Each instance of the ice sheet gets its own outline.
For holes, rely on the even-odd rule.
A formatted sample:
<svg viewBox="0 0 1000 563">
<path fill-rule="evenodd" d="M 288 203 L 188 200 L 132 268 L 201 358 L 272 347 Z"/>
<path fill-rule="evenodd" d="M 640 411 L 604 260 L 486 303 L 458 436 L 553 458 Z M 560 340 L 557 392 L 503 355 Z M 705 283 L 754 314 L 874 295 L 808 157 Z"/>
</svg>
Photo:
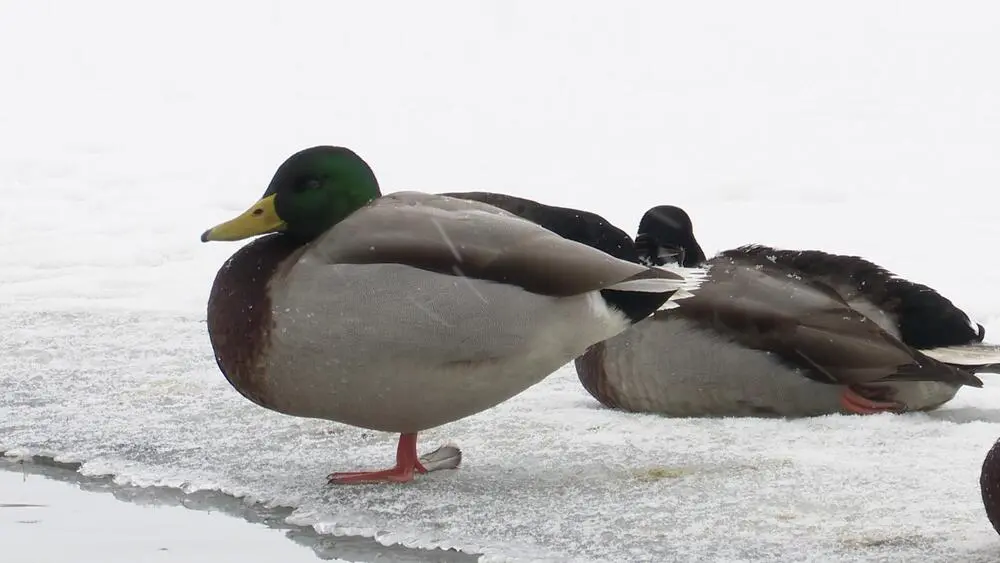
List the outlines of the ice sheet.
<svg viewBox="0 0 1000 563">
<path fill-rule="evenodd" d="M 978 469 L 985 451 L 1000 432 L 1000 383 L 991 380 L 986 389 L 962 391 L 954 403 L 936 413 L 858 418 L 835 416 L 796 421 L 750 420 L 674 420 L 597 409 L 567 369 L 499 408 L 423 434 L 424 450 L 450 439 L 465 449 L 462 469 L 426 475 L 407 487 L 326 487 L 326 472 L 380 466 L 391 460 L 394 437 L 319 421 L 290 418 L 258 408 L 238 396 L 216 372 L 199 318 L 147 313 L 61 313 L 19 312 L 10 314 L 0 364 L 0 437 L 2 449 L 22 448 L 84 462 L 84 474 L 116 474 L 123 482 L 174 486 L 192 490 L 210 488 L 297 508 L 294 522 L 314 524 L 321 531 L 370 535 L 382 541 L 420 547 L 452 547 L 506 556 L 646 560 L 856 561 L 860 559 L 987 560 L 1000 544 L 984 516 L 979 499 Z"/>
<path fill-rule="evenodd" d="M 0 469 L 0 527 L 3 531 L 3 552 L 6 560 L 39 563 L 61 563 L 70 560 L 86 563 L 131 563 L 137 561 L 156 563 L 214 563 L 231 559 L 235 547 L 241 550 L 240 560 L 267 563 L 278 560 L 299 563 L 315 562 L 315 555 L 260 524 L 251 524 L 232 518 L 149 501 L 145 506 L 117 501 L 113 496 L 82 491 L 78 485 Z M 334 559 L 333 563 L 350 563 L 341 559 Z"/>
</svg>

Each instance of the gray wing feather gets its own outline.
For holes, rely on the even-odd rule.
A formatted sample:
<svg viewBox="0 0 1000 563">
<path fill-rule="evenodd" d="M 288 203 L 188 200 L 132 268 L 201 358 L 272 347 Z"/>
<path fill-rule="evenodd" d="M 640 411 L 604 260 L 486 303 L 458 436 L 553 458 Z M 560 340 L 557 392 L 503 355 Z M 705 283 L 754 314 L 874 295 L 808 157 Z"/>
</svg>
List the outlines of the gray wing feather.
<svg viewBox="0 0 1000 563">
<path fill-rule="evenodd" d="M 309 253 L 331 263 L 373 264 L 378 263 L 396 263 L 441 273 L 515 285 L 535 293 L 553 296 L 569 296 L 612 287 L 622 282 L 643 278 L 663 280 L 662 292 L 680 287 L 685 278 L 677 273 L 620 260 L 590 247 L 564 238 L 531 222 L 484 203 L 416 192 L 399 192 L 379 198 L 341 222 L 315 242 Z"/>
<path fill-rule="evenodd" d="M 656 315 L 679 315 L 727 336 L 747 347 L 774 352 L 785 360 L 809 369 L 817 379 L 836 384 L 861 384 L 894 380 L 941 381 L 981 386 L 982 382 L 972 375 L 936 361 L 911 348 L 851 307 L 834 291 L 821 285 L 806 283 L 778 266 L 739 263 L 720 257 L 713 266 L 711 280 L 702 285 L 695 295 L 678 303 L 678 307 Z"/>
</svg>

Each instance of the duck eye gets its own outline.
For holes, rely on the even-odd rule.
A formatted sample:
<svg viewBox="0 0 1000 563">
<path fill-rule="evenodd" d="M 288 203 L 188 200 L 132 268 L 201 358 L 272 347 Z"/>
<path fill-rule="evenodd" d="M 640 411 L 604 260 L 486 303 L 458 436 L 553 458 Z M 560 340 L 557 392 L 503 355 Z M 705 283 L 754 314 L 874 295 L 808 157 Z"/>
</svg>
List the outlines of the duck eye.
<svg viewBox="0 0 1000 563">
<path fill-rule="evenodd" d="M 318 189 L 323 183 L 317 178 L 308 178 L 299 182 L 295 187 L 295 191 L 299 193 L 312 190 Z"/>
</svg>

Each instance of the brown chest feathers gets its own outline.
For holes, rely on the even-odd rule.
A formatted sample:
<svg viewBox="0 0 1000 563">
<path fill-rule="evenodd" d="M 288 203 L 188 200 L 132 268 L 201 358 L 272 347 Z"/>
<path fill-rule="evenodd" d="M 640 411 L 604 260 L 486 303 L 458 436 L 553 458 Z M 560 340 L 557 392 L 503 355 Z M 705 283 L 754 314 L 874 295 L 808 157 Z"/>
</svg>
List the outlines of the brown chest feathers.
<svg viewBox="0 0 1000 563">
<path fill-rule="evenodd" d="M 245 397 L 258 405 L 268 408 L 263 370 L 263 361 L 272 327 L 271 301 L 268 292 L 268 284 L 281 263 L 300 246 L 284 235 L 271 235 L 256 239 L 239 250 L 221 267 L 215 279 L 209 298 L 207 312 L 207 328 L 218 366 L 231 385 Z"/>
</svg>

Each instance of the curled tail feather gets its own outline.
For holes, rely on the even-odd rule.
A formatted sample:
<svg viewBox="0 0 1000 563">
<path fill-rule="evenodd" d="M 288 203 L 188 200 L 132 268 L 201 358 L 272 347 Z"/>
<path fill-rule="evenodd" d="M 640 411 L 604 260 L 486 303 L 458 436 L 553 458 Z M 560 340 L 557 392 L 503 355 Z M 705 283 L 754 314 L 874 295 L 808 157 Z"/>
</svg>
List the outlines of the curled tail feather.
<svg viewBox="0 0 1000 563">
<path fill-rule="evenodd" d="M 981 372 L 1000 373 L 1000 345 L 984 344 L 971 344 L 920 350 L 924 355 L 951 366 L 975 373 Z"/>
</svg>

